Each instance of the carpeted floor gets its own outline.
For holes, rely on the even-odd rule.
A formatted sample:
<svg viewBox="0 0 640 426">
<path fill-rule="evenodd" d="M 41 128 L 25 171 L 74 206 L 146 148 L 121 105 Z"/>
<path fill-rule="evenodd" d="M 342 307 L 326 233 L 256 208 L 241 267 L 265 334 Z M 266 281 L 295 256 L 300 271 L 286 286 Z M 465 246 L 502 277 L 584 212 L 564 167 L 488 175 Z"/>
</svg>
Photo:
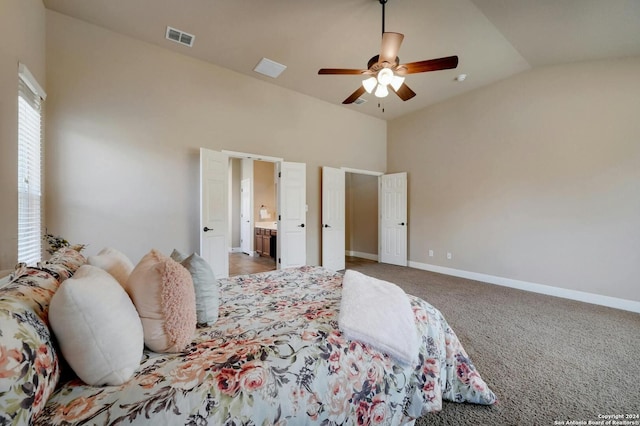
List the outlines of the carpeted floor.
<svg viewBox="0 0 640 426">
<path fill-rule="evenodd" d="M 421 297 L 440 310 L 458 336 L 481 375 L 499 398 L 499 403 L 491 407 L 445 402 L 441 412 L 427 415 L 416 422 L 416 426 L 435 425 L 536 425 L 585 424 L 606 419 L 600 416 L 631 414 L 628 425 L 640 425 L 640 404 L 640 314 L 587 304 L 409 268 L 373 263 L 348 266 L 366 274 L 398 284 L 408 293 Z"/>
</svg>

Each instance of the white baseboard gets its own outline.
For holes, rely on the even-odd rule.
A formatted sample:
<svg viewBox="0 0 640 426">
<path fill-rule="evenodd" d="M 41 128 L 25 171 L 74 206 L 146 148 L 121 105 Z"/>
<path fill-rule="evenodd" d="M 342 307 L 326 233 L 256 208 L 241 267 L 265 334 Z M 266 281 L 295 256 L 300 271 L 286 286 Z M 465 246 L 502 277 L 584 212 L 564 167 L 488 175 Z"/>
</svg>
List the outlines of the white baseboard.
<svg viewBox="0 0 640 426">
<path fill-rule="evenodd" d="M 348 256 L 357 257 L 370 260 L 377 261 L 378 261 L 378 255 L 374 254 L 367 253 L 355 251 L 345 251 L 345 255 Z"/>
<path fill-rule="evenodd" d="M 589 303 L 633 312 L 640 313 L 640 302 L 636 301 L 589 293 L 576 290 L 567 289 L 540 284 L 484 274 L 417 262 L 409 261 L 409 266 L 414 268 L 483 282 L 527 291 Z"/>
</svg>

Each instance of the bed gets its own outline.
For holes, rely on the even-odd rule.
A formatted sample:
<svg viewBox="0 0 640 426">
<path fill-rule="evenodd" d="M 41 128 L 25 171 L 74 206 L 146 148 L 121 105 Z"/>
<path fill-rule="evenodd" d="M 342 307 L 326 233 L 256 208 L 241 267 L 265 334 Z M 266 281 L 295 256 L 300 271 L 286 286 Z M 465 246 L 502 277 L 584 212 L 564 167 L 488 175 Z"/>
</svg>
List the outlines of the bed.
<svg viewBox="0 0 640 426">
<path fill-rule="evenodd" d="M 195 337 L 183 354 L 158 354 L 146 350 L 139 369 L 131 380 L 121 386 L 91 387 L 76 378 L 62 383 L 48 401 L 34 423 L 40 425 L 96 424 L 275 425 L 313 424 L 336 425 L 375 424 L 400 425 L 442 408 L 442 400 L 490 405 L 496 402 L 496 397 L 480 376 L 455 335 L 440 312 L 423 300 L 409 296 L 419 335 L 419 353 L 413 365 L 401 365 L 389 356 L 362 342 L 347 340 L 337 326 L 343 275 L 318 267 L 302 267 L 219 280 L 221 299 L 219 318 L 214 326 L 197 329 Z"/>
</svg>

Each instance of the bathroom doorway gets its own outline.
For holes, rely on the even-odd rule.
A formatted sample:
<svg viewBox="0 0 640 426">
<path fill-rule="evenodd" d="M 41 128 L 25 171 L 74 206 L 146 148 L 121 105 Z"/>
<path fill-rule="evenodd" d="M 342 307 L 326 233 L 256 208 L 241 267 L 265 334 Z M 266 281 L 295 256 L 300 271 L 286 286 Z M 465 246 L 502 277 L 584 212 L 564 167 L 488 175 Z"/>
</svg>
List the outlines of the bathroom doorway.
<svg viewBox="0 0 640 426">
<path fill-rule="evenodd" d="M 231 242 L 230 250 L 230 274 L 238 275 L 243 273 L 260 272 L 276 269 L 277 235 L 276 162 L 242 158 L 230 158 L 230 209 L 229 213 Z"/>
</svg>

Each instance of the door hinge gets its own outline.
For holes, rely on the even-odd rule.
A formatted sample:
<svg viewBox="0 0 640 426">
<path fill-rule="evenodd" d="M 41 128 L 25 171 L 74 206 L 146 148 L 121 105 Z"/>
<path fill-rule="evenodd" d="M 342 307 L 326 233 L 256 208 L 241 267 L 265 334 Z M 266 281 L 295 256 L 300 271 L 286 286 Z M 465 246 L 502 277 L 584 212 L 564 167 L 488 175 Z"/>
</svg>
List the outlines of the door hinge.
<svg viewBox="0 0 640 426">
<path fill-rule="evenodd" d="M 280 222 L 281 218 L 281 215 L 278 215 L 278 219 Z"/>
<path fill-rule="evenodd" d="M 278 178 L 281 178 L 281 172 L 278 172 Z"/>
<path fill-rule="evenodd" d="M 278 263 L 281 264 L 281 258 L 278 258 Z"/>
</svg>

